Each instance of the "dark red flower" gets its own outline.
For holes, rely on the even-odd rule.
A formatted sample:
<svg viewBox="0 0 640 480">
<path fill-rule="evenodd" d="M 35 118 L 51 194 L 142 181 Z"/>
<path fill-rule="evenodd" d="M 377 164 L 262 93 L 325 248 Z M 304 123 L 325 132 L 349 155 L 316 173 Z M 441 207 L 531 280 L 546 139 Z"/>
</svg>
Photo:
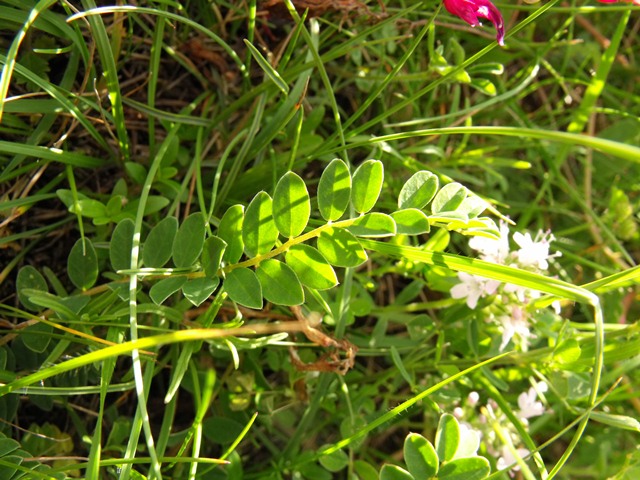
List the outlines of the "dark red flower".
<svg viewBox="0 0 640 480">
<path fill-rule="evenodd" d="M 459 17 L 473 27 L 481 26 L 480 18 L 488 19 L 492 22 L 497 32 L 497 40 L 499 45 L 504 46 L 504 25 L 503 18 L 500 12 L 490 0 L 444 0 L 444 5 L 448 12 Z"/>
</svg>

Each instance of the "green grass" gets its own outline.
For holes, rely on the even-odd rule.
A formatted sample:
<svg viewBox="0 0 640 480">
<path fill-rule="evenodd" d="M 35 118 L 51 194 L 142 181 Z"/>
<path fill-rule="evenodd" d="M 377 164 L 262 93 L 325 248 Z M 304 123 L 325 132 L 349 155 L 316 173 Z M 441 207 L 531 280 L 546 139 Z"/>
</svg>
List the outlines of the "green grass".
<svg viewBox="0 0 640 480">
<path fill-rule="evenodd" d="M 383 14 L 377 2 L 329 2 L 327 11 L 296 11 L 289 0 L 269 11 L 259 1 L 151 1 L 113 6 L 90 2 L 0 0 L 0 329 L 0 478 L 218 479 L 445 478 L 456 466 L 483 478 L 511 478 L 497 463 L 508 452 L 517 467 L 516 478 L 636 478 L 639 472 L 638 303 L 640 104 L 638 49 L 639 8 L 629 4 L 497 3 L 507 22 L 506 48 L 498 47 L 490 24 L 472 29 L 436 2 L 389 1 Z M 514 232 L 553 232 L 548 269 L 518 256 Z M 497 265 L 469 239 L 495 238 L 504 221 L 512 252 Z M 451 290 L 467 277 L 486 287 L 475 306 Z M 518 396 L 533 387 L 544 411 L 523 420 Z M 447 415 L 483 433 L 475 451 L 468 433 Z M 480 457 L 454 453 L 468 447 Z M 502 282 L 494 292 L 485 279 Z M 523 314 L 525 324 L 510 323 Z"/>
</svg>

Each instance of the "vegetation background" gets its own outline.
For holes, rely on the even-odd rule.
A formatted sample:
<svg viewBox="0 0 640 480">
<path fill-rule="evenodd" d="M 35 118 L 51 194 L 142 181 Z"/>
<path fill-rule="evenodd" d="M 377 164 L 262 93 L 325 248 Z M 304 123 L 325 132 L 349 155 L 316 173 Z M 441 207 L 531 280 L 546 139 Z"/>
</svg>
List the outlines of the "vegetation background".
<svg viewBox="0 0 640 480">
<path fill-rule="evenodd" d="M 638 63 L 639 6 L 588 2 L 496 2 L 505 17 L 507 38 L 503 49 L 490 25 L 472 29 L 435 1 L 0 0 L 0 478 L 637 478 L 640 476 L 639 324 L 640 65 Z M 425 212 L 411 214 L 422 228 L 351 237 L 334 259 L 314 260 L 315 240 L 300 237 L 312 231 L 335 240 L 324 208 L 336 208 L 341 183 L 322 174 L 349 165 L 355 193 L 345 216 L 348 227 L 372 207 L 379 227 L 392 218 L 401 227 L 397 198 L 439 181 L 430 198 L 417 207 Z M 469 236 L 500 235 L 499 222 L 509 221 L 507 241 L 516 232 L 553 232 L 545 269 L 478 261 L 479 251 L 469 247 Z M 264 234 L 263 216 L 250 222 L 249 207 L 264 208 L 279 184 L 311 207 L 302 227 L 290 234 L 314 249 L 289 248 L 280 222 L 273 244 L 250 251 L 252 228 Z M 478 291 L 479 305 L 451 296 L 460 271 L 504 282 L 499 292 Z M 297 269 L 316 268 L 317 278 L 282 277 L 283 263 L 264 262 L 274 246 Z M 501 346 L 514 308 L 526 313 L 526 324 Z M 540 299 L 504 290 L 505 283 L 545 293 Z M 245 240 L 246 279 L 237 267 Z M 232 214 L 245 211 L 245 227 L 230 221 Z M 284 202 L 285 213 L 300 220 L 292 204 Z M 282 269 L 274 278 L 266 266 Z"/>
</svg>

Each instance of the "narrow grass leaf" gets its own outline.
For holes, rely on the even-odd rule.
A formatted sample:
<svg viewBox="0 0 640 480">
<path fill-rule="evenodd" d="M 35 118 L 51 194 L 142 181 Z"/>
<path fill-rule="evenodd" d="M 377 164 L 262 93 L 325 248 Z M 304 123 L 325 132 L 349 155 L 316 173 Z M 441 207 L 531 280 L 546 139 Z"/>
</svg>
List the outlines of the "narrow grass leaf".
<svg viewBox="0 0 640 480">
<path fill-rule="evenodd" d="M 149 233 L 142 247 L 142 259 L 145 267 L 156 268 L 162 268 L 171 259 L 174 240 L 178 231 L 178 220 L 174 217 L 168 217 L 163 219 L 154 226 Z"/>
<path fill-rule="evenodd" d="M 179 268 L 189 267 L 193 265 L 200 256 L 204 244 L 205 228 L 202 213 L 194 213 L 185 219 L 178 230 L 173 243 L 172 252 L 174 265 Z"/>
<path fill-rule="evenodd" d="M 244 244 L 242 234 L 244 218 L 244 206 L 240 205 L 234 205 L 227 210 L 221 219 L 218 229 L 218 235 L 227 245 L 223 255 L 223 260 L 231 264 L 238 262 L 242 256 L 244 249 Z"/>
<path fill-rule="evenodd" d="M 443 212 L 454 212 L 462 203 L 468 195 L 468 189 L 457 182 L 453 182 L 442 187 L 438 192 L 433 200 L 431 207 L 432 213 L 437 214 Z"/>
<path fill-rule="evenodd" d="M 400 192 L 398 200 L 398 207 L 401 209 L 407 209 L 412 208 L 421 210 L 434 198 L 439 186 L 439 181 L 436 175 L 428 171 L 423 170 L 415 173 L 403 186 Z"/>
<path fill-rule="evenodd" d="M 428 479 L 433 477 L 438 473 L 439 461 L 437 454 L 432 444 L 421 435 L 414 433 L 410 433 L 405 439 L 403 451 L 405 462 L 410 473 L 417 479 Z"/>
<path fill-rule="evenodd" d="M 133 243 L 134 223 L 131 219 L 124 219 L 117 224 L 112 234 L 109 246 L 109 255 L 112 268 L 114 271 L 125 270 L 131 268 L 131 251 Z"/>
<path fill-rule="evenodd" d="M 302 284 L 310 288 L 321 290 L 332 288 L 338 284 L 338 280 L 334 270 L 331 266 L 318 250 L 309 245 L 299 244 L 291 247 L 285 254 L 285 261 L 293 270 Z"/>
<path fill-rule="evenodd" d="M 244 267 L 234 269 L 226 275 L 223 286 L 231 299 L 237 303 L 246 307 L 256 309 L 261 309 L 263 304 L 263 298 L 261 285 L 255 273 L 251 270 Z"/>
<path fill-rule="evenodd" d="M 174 276 L 159 281 L 152 286 L 149 292 L 149 295 L 151 299 L 155 304 L 160 305 L 173 294 L 180 290 L 187 280 L 186 276 Z"/>
<path fill-rule="evenodd" d="M 34 303 L 29 300 L 29 295 L 26 294 L 25 289 L 30 289 L 44 292 L 48 292 L 48 285 L 43 275 L 33 267 L 28 265 L 21 268 L 18 272 L 16 280 L 16 288 L 19 300 L 26 309 L 32 311 L 37 311 L 42 310 L 40 306 Z"/>
<path fill-rule="evenodd" d="M 458 447 L 460 439 L 460 430 L 459 425 L 455 417 L 449 414 L 445 414 L 441 416 L 436 432 L 435 446 L 438 456 L 441 462 L 449 461 L 453 459 Z"/>
<path fill-rule="evenodd" d="M 351 226 L 347 227 L 347 230 L 354 235 L 360 237 L 385 237 L 394 236 L 396 233 L 396 224 L 394 220 L 391 216 L 377 212 L 372 212 L 357 218 Z"/>
<path fill-rule="evenodd" d="M 479 456 L 474 457 L 460 458 L 447 463 L 440 468 L 438 475 L 438 480 L 481 480 L 487 477 L 491 471 L 491 467 L 487 459 Z"/>
<path fill-rule="evenodd" d="M 428 218 L 424 212 L 416 208 L 407 208 L 391 213 L 391 216 L 395 222 L 397 231 L 398 234 L 411 235 L 418 235 L 430 232 L 430 223 Z"/>
<path fill-rule="evenodd" d="M 288 172 L 279 180 L 274 191 L 273 204 L 273 215 L 276 226 L 281 234 L 287 238 L 295 237 L 301 234 L 307 225 L 310 215 L 311 208 L 309 195 L 304 181 L 296 174 L 292 172 Z"/>
<path fill-rule="evenodd" d="M 206 276 L 212 279 L 217 278 L 217 273 L 220 268 L 222 260 L 227 247 L 227 243 L 219 237 L 215 236 L 211 236 L 205 241 L 201 259 L 201 263 Z"/>
<path fill-rule="evenodd" d="M 259 66 L 265 73 L 268 77 L 285 95 L 289 93 L 289 88 L 287 84 L 280 75 L 262 55 L 258 49 L 250 42 L 246 39 L 243 40 L 250 53 L 257 62 Z"/>
<path fill-rule="evenodd" d="M 379 197 L 382 188 L 384 177 L 384 170 L 382 162 L 378 160 L 367 160 L 358 166 L 353 175 L 352 183 L 351 200 L 354 209 L 359 213 L 367 213 L 373 208 Z"/>
<path fill-rule="evenodd" d="M 363 263 L 367 260 L 367 255 L 357 238 L 344 229 L 334 228 L 329 228 L 321 233 L 317 240 L 318 249 L 324 258 L 332 265 L 342 267 L 355 267 Z"/>
<path fill-rule="evenodd" d="M 218 277 L 210 278 L 203 277 L 189 280 L 182 286 L 182 291 L 186 299 L 190 301 L 194 306 L 198 307 L 207 299 L 211 296 L 221 281 Z"/>
<path fill-rule="evenodd" d="M 262 293 L 265 299 L 277 305 L 293 306 L 302 304 L 304 301 L 304 292 L 301 284 L 293 269 L 281 261 L 274 259 L 267 259 L 260 264 L 256 271 L 256 274 L 262 287 Z"/>
<path fill-rule="evenodd" d="M 242 237 L 244 244 L 244 251 L 249 257 L 253 257 L 267 253 L 274 247 L 278 236 L 278 230 L 274 221 L 272 211 L 272 199 L 266 192 L 262 191 L 255 196 L 247 207 L 242 228 Z"/>
<path fill-rule="evenodd" d="M 72 248 L 67 261 L 67 273 L 72 283 L 78 288 L 84 291 L 93 286 L 97 280 L 99 272 L 97 255 L 92 242 L 87 238 L 77 240 Z"/>
<path fill-rule="evenodd" d="M 345 162 L 339 159 L 334 159 L 325 169 L 322 174 L 319 182 L 317 195 L 318 207 L 323 218 L 328 221 L 334 221 L 339 219 L 345 211 L 349 203 L 351 192 L 351 178 L 348 167 Z"/>
</svg>

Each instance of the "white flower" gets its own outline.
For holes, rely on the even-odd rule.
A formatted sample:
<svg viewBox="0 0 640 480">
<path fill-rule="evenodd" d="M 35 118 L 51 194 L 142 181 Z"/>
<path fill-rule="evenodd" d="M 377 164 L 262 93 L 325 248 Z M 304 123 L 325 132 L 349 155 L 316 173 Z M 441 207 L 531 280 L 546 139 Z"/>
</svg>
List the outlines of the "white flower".
<svg viewBox="0 0 640 480">
<path fill-rule="evenodd" d="M 517 232 L 513 235 L 513 238 L 520 248 L 515 254 L 521 266 L 536 266 L 542 270 L 548 269 L 548 259 L 562 255 L 559 251 L 553 254 L 549 254 L 550 243 L 555 239 L 553 235 L 548 232 L 546 233 L 539 231 L 534 240 L 528 232 L 524 234 Z"/>
<path fill-rule="evenodd" d="M 496 465 L 498 470 L 502 470 L 517 462 L 516 461 L 516 458 L 508 447 L 506 445 L 501 448 L 501 455 L 498 460 Z M 519 458 L 527 457 L 530 453 L 529 449 L 520 448 L 516 449 Z M 510 469 L 509 474 L 512 478 L 514 475 L 514 471 L 520 471 L 520 466 L 516 464 L 515 466 Z"/>
<path fill-rule="evenodd" d="M 509 230 L 506 222 L 500 222 L 500 235 L 499 239 L 492 239 L 478 236 L 476 237 L 472 237 L 469 241 L 469 247 L 481 253 L 480 258 L 484 260 L 499 264 L 505 264 L 505 261 L 510 252 L 509 243 Z"/>
<path fill-rule="evenodd" d="M 497 320 L 501 323 L 503 328 L 502 339 L 499 349 L 501 351 L 505 348 L 511 339 L 516 335 L 522 340 L 524 349 L 528 344 L 528 339 L 532 336 L 525 313 L 522 309 L 516 306 L 512 308 L 512 316 L 506 315 L 500 316 Z"/>
<path fill-rule="evenodd" d="M 487 279 L 482 277 L 471 275 L 460 271 L 457 276 L 461 282 L 458 284 L 452 287 L 450 291 L 452 298 L 457 299 L 466 298 L 466 304 L 470 309 L 474 309 L 477 305 L 479 298 L 488 295 L 494 294 L 500 284 L 499 281 Z"/>
<path fill-rule="evenodd" d="M 471 391 L 468 395 L 467 400 L 468 404 L 472 407 L 473 407 L 478 403 L 480 398 L 479 393 L 475 391 Z"/>
<path fill-rule="evenodd" d="M 453 459 L 458 458 L 471 457 L 476 455 L 479 448 L 482 436 L 481 432 L 471 427 L 471 425 L 465 422 L 459 422 L 459 444 Z"/>
<path fill-rule="evenodd" d="M 526 392 L 521 393 L 518 398 L 518 404 L 519 408 L 518 415 L 521 419 L 526 419 L 542 415 L 545 410 L 544 405 L 539 401 L 537 401 L 537 396 L 538 392 L 543 393 L 547 391 L 549 386 L 544 382 L 539 382 L 536 387 L 532 387 Z"/>
</svg>

